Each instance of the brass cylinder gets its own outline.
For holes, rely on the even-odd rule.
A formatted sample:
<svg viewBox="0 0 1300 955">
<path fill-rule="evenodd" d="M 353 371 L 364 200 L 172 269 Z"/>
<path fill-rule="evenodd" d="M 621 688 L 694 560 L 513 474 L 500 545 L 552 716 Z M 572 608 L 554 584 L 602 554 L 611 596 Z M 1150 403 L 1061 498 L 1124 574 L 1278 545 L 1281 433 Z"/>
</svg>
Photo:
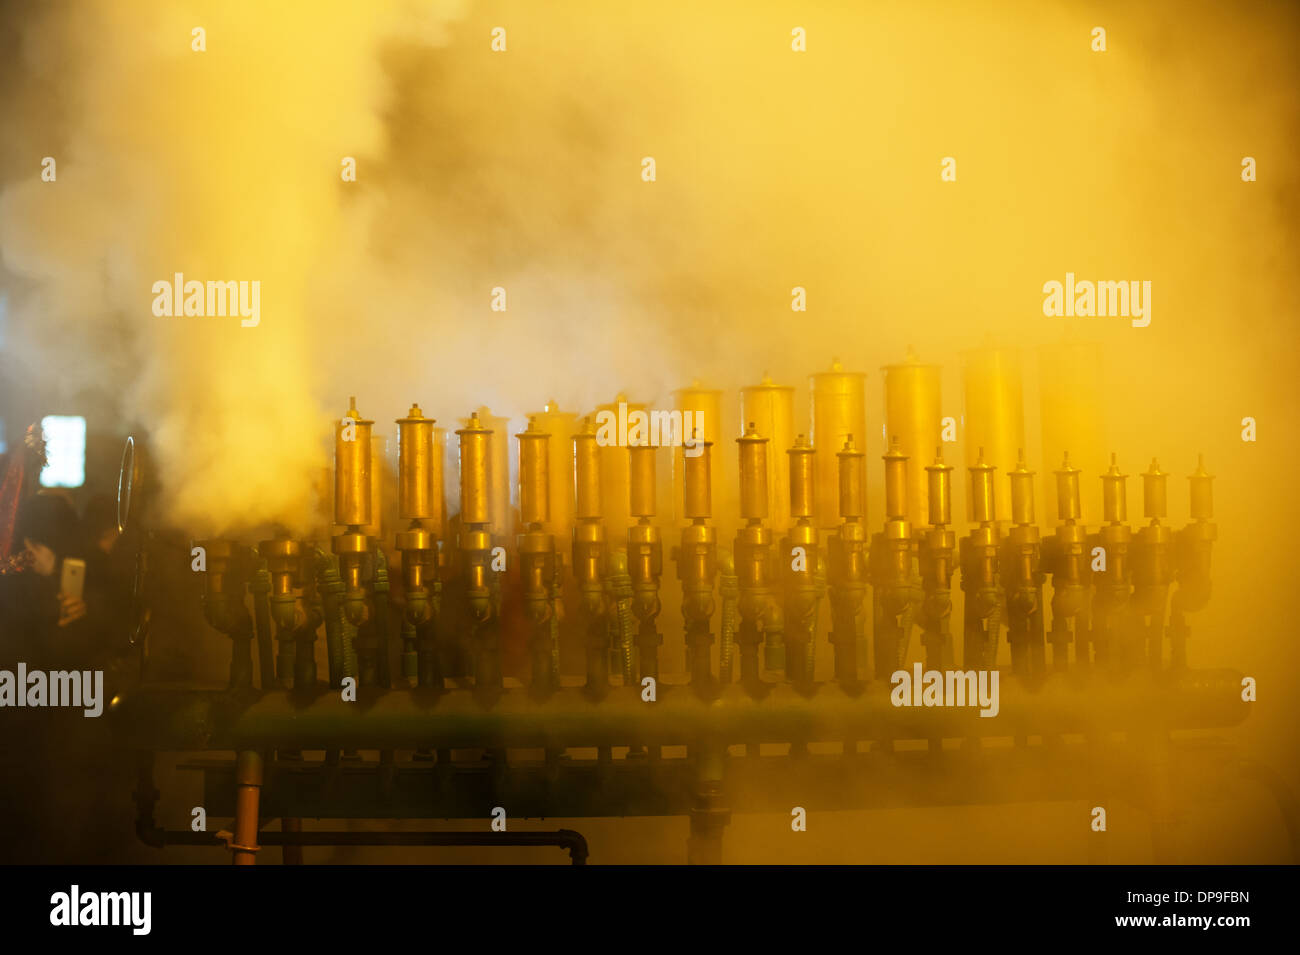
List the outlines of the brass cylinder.
<svg viewBox="0 0 1300 955">
<path fill-rule="evenodd" d="M 689 437 L 698 430 L 700 438 L 713 445 L 720 442 L 727 423 L 723 421 L 722 391 L 705 387 L 697 380 L 688 387 L 673 392 L 674 410 L 683 414 L 691 411 L 691 429 L 684 429 L 684 437 Z M 683 447 L 674 447 L 672 455 L 674 518 L 677 522 L 697 516 L 712 517 L 711 499 L 704 502 L 704 514 L 694 515 L 681 510 L 684 503 L 690 499 L 686 482 L 686 474 L 693 469 L 699 470 L 699 456 L 693 459 L 685 455 Z M 724 507 L 731 503 L 730 456 L 724 454 L 718 462 L 705 461 L 704 466 L 706 477 L 715 465 L 720 485 L 724 488 Z M 705 452 L 704 457 L 711 458 L 710 454 Z"/>
<path fill-rule="evenodd" d="M 818 475 L 816 501 L 819 511 L 818 526 L 831 527 L 837 523 L 841 503 L 839 453 L 852 435 L 862 442 L 866 441 L 865 373 L 845 372 L 837 359 L 829 371 L 813 375 L 810 379 L 813 447 L 820 450 L 816 465 Z M 865 468 L 857 467 L 852 470 L 859 484 L 849 489 L 848 499 L 852 509 L 863 511 L 858 516 L 865 517 Z"/>
<path fill-rule="evenodd" d="M 742 420 L 753 423 L 756 433 L 768 439 L 767 465 L 768 469 L 767 483 L 769 496 L 768 506 L 769 524 L 776 532 L 784 532 L 791 524 L 790 503 L 789 469 L 780 452 L 790 447 L 794 438 L 794 387 L 777 385 L 765 374 L 760 384 L 743 388 L 741 394 Z"/>
<path fill-rule="evenodd" d="M 1102 468 L 1106 455 L 1103 409 L 1106 404 L 1102 390 L 1102 359 L 1100 346 L 1090 342 L 1071 342 L 1043 346 L 1039 351 L 1039 386 L 1041 413 L 1042 465 L 1045 470 L 1055 467 L 1069 450 L 1073 459 L 1089 470 Z M 1100 487 L 1093 483 L 1079 487 L 1079 511 L 1076 518 L 1082 521 L 1084 514 L 1096 515 L 1100 508 Z M 1045 512 L 1061 514 L 1059 482 L 1044 482 L 1046 491 Z"/>
<path fill-rule="evenodd" d="M 706 519 L 712 516 L 711 457 L 712 442 L 707 441 L 698 446 L 698 454 L 684 456 L 682 516 L 685 520 Z"/>
<path fill-rule="evenodd" d="M 1013 349 L 984 348 L 963 353 L 964 409 L 964 426 L 967 466 L 976 463 L 979 448 L 983 449 L 986 463 L 1002 469 L 1005 474 L 1015 469 L 1019 450 L 1025 446 L 1024 410 L 1019 353 Z"/>
<path fill-rule="evenodd" d="M 372 436 L 373 421 L 361 418 L 356 406 L 355 398 L 350 398 L 350 407 L 343 420 L 336 423 L 335 458 L 335 495 L 334 518 L 336 524 L 348 526 L 363 526 L 370 523 L 372 506 L 371 494 Z"/>
<path fill-rule="evenodd" d="M 558 540 L 568 540 L 572 533 L 574 505 L 574 459 L 572 437 L 578 430 L 577 413 L 561 411 L 556 401 L 549 400 L 543 410 L 533 415 L 539 429 L 551 435 L 548 445 L 550 483 L 550 515 L 548 527 Z M 568 555 L 567 549 L 561 549 L 562 558 Z"/>
<path fill-rule="evenodd" d="M 434 516 L 432 497 L 433 437 L 434 419 L 424 417 L 418 404 L 412 404 L 407 417 L 397 419 L 399 435 L 399 465 L 398 469 L 399 515 L 403 520 L 425 520 Z"/>
<path fill-rule="evenodd" d="M 943 526 L 951 523 L 951 473 L 955 468 L 944 463 L 942 444 L 936 446 L 934 463 L 925 468 L 927 479 L 927 515 L 929 523 L 934 526 Z"/>
<path fill-rule="evenodd" d="M 364 527 L 364 533 L 369 537 L 380 538 L 384 537 L 384 506 L 389 485 L 394 479 L 387 455 L 388 439 L 384 434 L 371 432 L 371 461 L 370 476 L 371 519 Z"/>
<path fill-rule="evenodd" d="M 908 456 L 902 452 L 898 438 L 892 436 L 888 452 L 883 457 L 885 468 L 886 517 L 889 521 L 908 520 L 908 503 L 907 499 L 908 483 Z"/>
<path fill-rule="evenodd" d="M 601 511 L 607 527 L 626 527 L 630 522 L 630 445 L 650 440 L 645 404 L 629 402 L 625 394 L 620 393 L 613 402 L 598 407 L 597 434 L 601 436 L 599 444 L 600 469 Z M 621 534 L 612 538 L 618 548 L 623 546 Z"/>
<path fill-rule="evenodd" d="M 891 439 L 897 438 L 901 452 L 917 465 L 909 469 L 906 488 L 907 518 L 914 527 L 924 526 L 929 514 L 928 502 L 929 484 L 927 469 L 920 466 L 941 438 L 942 423 L 940 366 L 921 363 L 910 347 L 904 362 L 886 366 L 882 370 L 884 383 L 886 430 Z"/>
<path fill-rule="evenodd" d="M 1121 523 L 1127 520 L 1126 475 L 1121 473 L 1117 465 L 1117 456 L 1112 452 L 1110 468 L 1101 476 L 1103 505 L 1103 520 L 1108 523 Z"/>
<path fill-rule="evenodd" d="M 1018 456 L 1016 468 L 1008 473 L 1010 488 L 1012 522 L 1019 525 L 1031 525 L 1035 523 L 1034 479 L 1035 473 L 1027 468 L 1022 451 Z"/>
<path fill-rule="evenodd" d="M 837 488 L 838 510 L 840 517 L 846 520 L 855 520 L 865 517 L 865 454 L 855 447 L 853 434 L 848 434 L 840 451 L 836 455 L 838 474 Z"/>
<path fill-rule="evenodd" d="M 1062 521 L 1078 521 L 1081 517 L 1080 480 L 1081 471 L 1070 464 L 1069 452 L 1064 452 L 1062 466 L 1055 471 L 1056 505 L 1058 519 Z"/>
<path fill-rule="evenodd" d="M 787 451 L 788 459 L 789 508 L 791 517 L 796 519 L 811 518 L 815 516 L 815 492 L 816 484 L 815 461 L 815 451 L 801 433 L 796 439 L 793 446 Z"/>
<path fill-rule="evenodd" d="M 750 421 L 744 434 L 738 438 L 740 486 L 740 515 L 743 520 L 763 519 L 768 516 L 768 439 L 758 434 L 754 423 Z"/>
<path fill-rule="evenodd" d="M 971 482 L 970 505 L 971 520 L 980 524 L 990 523 L 996 520 L 995 476 L 996 466 L 985 461 L 984 452 L 980 447 L 975 463 L 968 467 Z"/>
<path fill-rule="evenodd" d="M 462 526 L 490 524 L 489 474 L 491 430 L 484 427 L 478 412 L 473 412 L 465 427 L 455 432 L 459 439 L 460 517 Z"/>
<path fill-rule="evenodd" d="M 516 435 L 519 445 L 519 483 L 520 521 L 525 526 L 546 523 L 550 518 L 549 434 L 539 429 L 535 418 L 530 418 L 527 430 Z"/>
<path fill-rule="evenodd" d="M 652 517 L 656 514 L 656 484 L 657 448 L 653 446 L 629 447 L 630 469 L 629 509 L 631 518 Z"/>
<path fill-rule="evenodd" d="M 575 471 L 575 516 L 576 520 L 598 519 L 602 516 L 600 488 L 601 463 L 596 434 L 592 429 L 592 420 L 588 418 L 583 421 L 582 430 L 573 436 Z"/>
<path fill-rule="evenodd" d="M 509 445 L 510 423 L 508 418 L 495 416 L 485 405 L 477 411 L 482 427 L 488 429 L 487 448 L 488 521 L 490 532 L 495 535 L 513 533 L 511 514 L 510 450 Z"/>
<path fill-rule="evenodd" d="M 1167 483 L 1168 473 L 1160 470 L 1157 459 L 1153 459 L 1149 470 L 1143 474 L 1143 495 L 1144 517 L 1149 519 L 1162 520 L 1167 516 Z"/>
<path fill-rule="evenodd" d="M 1205 471 L 1203 455 L 1199 455 L 1197 470 L 1189 476 L 1190 488 L 1190 516 L 1195 520 L 1208 520 L 1213 518 L 1213 491 L 1212 486 L 1213 476 Z"/>
</svg>

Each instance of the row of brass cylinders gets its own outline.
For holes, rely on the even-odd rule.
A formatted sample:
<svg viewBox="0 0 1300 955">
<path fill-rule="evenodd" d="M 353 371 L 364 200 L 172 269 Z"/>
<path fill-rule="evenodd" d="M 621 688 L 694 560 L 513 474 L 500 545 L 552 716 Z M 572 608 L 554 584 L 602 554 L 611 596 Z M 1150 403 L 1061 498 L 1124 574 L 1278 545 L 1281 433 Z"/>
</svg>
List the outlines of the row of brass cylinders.
<svg viewBox="0 0 1300 955">
<path fill-rule="evenodd" d="M 399 420 L 399 514 L 405 521 L 435 518 L 441 492 L 441 456 L 434 440 L 435 422 L 413 404 L 407 416 Z M 337 428 L 335 520 L 340 525 L 363 526 L 371 523 L 371 420 L 360 418 L 353 399 L 347 415 Z M 908 520 L 909 497 L 919 475 L 926 488 L 927 522 L 935 526 L 951 524 L 951 466 L 945 464 L 938 449 L 933 463 L 923 468 L 909 467 L 909 458 L 895 438 L 884 458 L 887 520 Z M 490 480 L 492 431 L 474 413 L 457 435 L 460 441 L 461 523 L 487 525 L 491 519 Z M 551 521 L 551 436 L 532 418 L 527 429 L 518 435 L 520 516 L 525 527 Z M 738 440 L 740 516 L 747 521 L 771 517 L 769 485 L 773 470 L 768 440 L 752 421 Z M 787 451 L 788 463 L 781 483 L 790 518 L 802 520 L 815 518 L 821 482 L 815 449 L 800 434 Z M 589 422 L 573 439 L 576 519 L 590 520 L 602 518 L 601 448 Z M 857 520 L 865 514 L 865 455 L 856 448 L 851 432 L 835 456 L 836 479 L 835 498 L 839 518 Z M 682 457 L 682 514 L 688 521 L 712 517 L 711 441 Z M 639 519 L 656 515 L 656 447 L 628 447 L 629 515 Z M 971 515 L 976 524 L 996 520 L 995 466 L 986 462 L 982 450 L 970 469 Z M 1080 470 L 1070 465 L 1069 454 L 1055 474 L 1058 519 L 1074 522 L 1081 517 Z M 1009 472 L 1012 523 L 1034 523 L 1033 471 L 1028 470 L 1021 454 L 1017 467 Z M 1102 475 L 1103 520 L 1109 524 L 1127 520 L 1126 478 L 1112 457 L 1110 469 Z M 1155 461 L 1144 475 L 1144 517 L 1159 520 L 1167 516 L 1167 475 Z M 1211 478 L 1202 463 L 1191 477 L 1191 517 L 1205 521 L 1213 515 Z"/>
</svg>

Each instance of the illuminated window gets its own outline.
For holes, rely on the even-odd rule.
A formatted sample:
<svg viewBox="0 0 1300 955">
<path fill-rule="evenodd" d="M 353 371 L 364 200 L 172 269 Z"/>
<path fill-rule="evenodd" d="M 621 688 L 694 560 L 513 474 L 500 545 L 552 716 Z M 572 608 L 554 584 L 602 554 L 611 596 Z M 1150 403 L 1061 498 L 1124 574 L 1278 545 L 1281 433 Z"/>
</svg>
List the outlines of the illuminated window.
<svg viewBox="0 0 1300 955">
<path fill-rule="evenodd" d="M 43 487 L 81 487 L 85 480 L 84 468 L 85 464 L 86 425 L 84 417 L 51 415 L 43 418 L 41 424 L 46 440 L 47 463 L 41 474 L 40 482 Z"/>
</svg>

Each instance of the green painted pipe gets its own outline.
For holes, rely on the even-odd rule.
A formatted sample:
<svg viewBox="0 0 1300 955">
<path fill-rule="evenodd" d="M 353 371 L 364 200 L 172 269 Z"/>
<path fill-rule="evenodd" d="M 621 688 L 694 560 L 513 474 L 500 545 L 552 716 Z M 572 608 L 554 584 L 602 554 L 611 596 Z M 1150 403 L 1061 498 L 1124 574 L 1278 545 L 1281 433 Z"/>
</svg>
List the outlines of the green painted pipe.
<svg viewBox="0 0 1300 955">
<path fill-rule="evenodd" d="M 161 750 L 300 748 L 600 747 L 630 745 L 683 745 L 710 739 L 722 742 L 809 742 L 854 739 L 920 739 L 1104 733 L 1128 728 L 1149 731 L 1216 728 L 1241 723 L 1250 705 L 1240 700 L 1241 675 L 1227 669 L 1134 675 L 1121 681 L 1070 674 L 1052 676 L 1034 691 L 1005 674 L 1000 681 L 1000 711 L 994 718 L 980 717 L 978 707 L 894 706 L 887 686 L 873 684 L 855 696 L 830 683 L 808 696 L 785 684 L 771 686 L 761 701 L 748 696 L 740 686 L 724 687 L 716 699 L 704 700 L 689 688 L 660 683 L 657 702 L 643 702 L 639 688 L 612 686 L 603 701 L 595 702 L 580 688 L 562 688 L 544 703 L 533 700 L 524 688 L 508 690 L 489 707 L 469 690 L 430 692 L 360 687 L 357 702 L 344 702 L 339 691 L 318 687 L 315 693 L 142 690 L 114 699 L 109 714 L 122 738 L 139 748 Z"/>
</svg>

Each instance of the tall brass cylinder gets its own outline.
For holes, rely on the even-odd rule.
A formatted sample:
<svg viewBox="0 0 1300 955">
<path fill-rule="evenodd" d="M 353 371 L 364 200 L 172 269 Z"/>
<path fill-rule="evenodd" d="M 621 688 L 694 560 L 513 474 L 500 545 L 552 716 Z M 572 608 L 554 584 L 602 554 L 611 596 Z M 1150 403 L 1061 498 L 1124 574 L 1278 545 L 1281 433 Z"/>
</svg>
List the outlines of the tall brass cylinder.
<svg viewBox="0 0 1300 955">
<path fill-rule="evenodd" d="M 759 435 L 752 421 L 742 436 L 738 438 L 740 486 L 740 515 L 743 520 L 764 519 L 768 516 L 768 439 Z"/>
<path fill-rule="evenodd" d="M 652 517 L 656 514 L 656 484 L 657 448 L 653 446 L 629 447 L 630 471 L 629 509 L 631 518 Z"/>
<path fill-rule="evenodd" d="M 1213 518 L 1213 498 L 1212 485 L 1213 477 L 1204 469 L 1204 459 L 1202 454 L 1198 459 L 1197 470 L 1189 476 L 1190 490 L 1190 516 L 1195 520 L 1208 520 Z"/>
<path fill-rule="evenodd" d="M 767 458 L 768 513 L 770 526 L 777 532 L 784 532 L 791 524 L 790 503 L 789 468 L 781 453 L 791 447 L 794 437 L 794 387 L 777 385 L 765 374 L 760 384 L 743 388 L 741 394 L 742 420 L 753 423 L 756 433 L 768 439 Z"/>
<path fill-rule="evenodd" d="M 815 493 L 816 483 L 815 458 L 816 452 L 801 433 L 787 452 L 788 460 L 789 508 L 791 517 L 795 519 L 811 518 L 815 517 Z"/>
<path fill-rule="evenodd" d="M 1028 469 L 1023 454 L 1019 454 L 1016 467 L 1008 475 L 1010 487 L 1012 522 L 1021 525 L 1031 525 L 1035 523 L 1034 472 Z"/>
<path fill-rule="evenodd" d="M 978 450 L 976 462 L 968 467 L 971 489 L 969 501 L 970 519 L 974 522 L 982 524 L 996 521 L 996 507 L 995 482 L 996 466 L 987 463 L 982 448 Z"/>
<path fill-rule="evenodd" d="M 1039 351 L 1039 386 L 1041 410 L 1042 466 L 1046 469 L 1054 467 L 1068 452 L 1081 469 L 1097 474 L 1104 466 L 1106 458 L 1105 431 L 1103 413 L 1105 403 L 1101 388 L 1102 359 L 1100 346 L 1094 343 L 1071 342 L 1043 346 Z M 1080 509 L 1076 519 L 1098 514 L 1100 509 L 1100 487 L 1091 483 L 1079 489 Z M 1056 482 L 1045 482 L 1047 495 L 1045 514 L 1060 513 L 1060 485 Z"/>
<path fill-rule="evenodd" d="M 1149 519 L 1163 520 L 1167 515 L 1167 483 L 1168 473 L 1161 471 L 1157 460 L 1153 459 L 1149 470 L 1143 474 L 1143 496 L 1144 516 Z"/>
<path fill-rule="evenodd" d="M 1126 475 L 1121 473 L 1117 465 L 1117 456 L 1112 452 L 1110 468 L 1101 475 L 1103 506 L 1103 520 L 1107 523 L 1119 523 L 1127 520 Z"/>
<path fill-rule="evenodd" d="M 865 373 L 845 372 L 837 359 L 828 371 L 810 377 L 813 447 L 819 450 L 816 466 L 818 476 L 816 498 L 819 513 L 817 526 L 832 527 L 839 521 L 841 500 L 839 454 L 851 436 L 864 447 L 866 439 Z M 848 498 L 852 508 L 864 512 L 856 516 L 865 517 L 865 467 L 853 468 L 851 480 L 860 483 L 848 489 Z"/>
<path fill-rule="evenodd" d="M 465 427 L 456 432 L 459 439 L 460 513 L 462 526 L 490 524 L 489 470 L 490 466 L 490 439 L 493 431 L 484 427 L 478 413 L 474 411 Z"/>
<path fill-rule="evenodd" d="M 908 469 L 907 490 L 907 518 L 913 527 L 923 527 L 929 515 L 928 503 L 929 485 L 927 470 L 921 466 L 941 438 L 942 425 L 940 368 L 936 365 L 922 364 L 910 347 L 905 362 L 886 366 L 882 370 L 884 383 L 886 431 L 891 440 L 897 437 L 901 452 L 916 464 Z"/>
<path fill-rule="evenodd" d="M 727 423 L 723 421 L 722 391 L 703 386 L 699 381 L 694 381 L 690 386 L 673 392 L 673 406 L 675 411 L 692 413 L 693 431 L 698 424 L 699 436 L 710 444 L 717 445 L 721 440 Z M 686 476 L 693 466 L 698 471 L 700 465 L 685 455 L 683 447 L 674 447 L 672 454 L 672 470 L 674 518 L 677 522 L 697 516 L 712 517 L 712 502 L 706 502 L 704 506 L 705 514 L 694 515 L 681 510 L 683 503 L 689 499 Z M 733 502 L 730 478 L 732 472 L 729 455 L 724 454 L 718 462 L 706 461 L 703 466 L 707 475 L 715 469 L 719 484 L 724 488 L 723 508 Z M 697 487 L 696 506 L 700 504 Z M 706 453 L 703 457 L 710 458 L 711 454 Z"/>
<path fill-rule="evenodd" d="M 936 526 L 951 524 L 951 473 L 954 467 L 944 463 L 942 444 L 936 446 L 934 463 L 925 468 L 927 480 L 927 516 L 930 524 Z"/>
<path fill-rule="evenodd" d="M 1069 452 L 1064 452 L 1062 466 L 1055 471 L 1055 488 L 1056 508 L 1058 519 L 1062 521 L 1078 521 L 1081 517 L 1080 480 L 1081 469 L 1071 466 Z"/>
<path fill-rule="evenodd" d="M 548 445 L 550 487 L 549 528 L 558 540 L 569 540 L 572 534 L 575 486 L 574 481 L 574 459 L 572 437 L 578 430 L 578 419 L 576 413 L 561 411 L 556 401 L 552 400 L 547 402 L 543 410 L 532 415 L 539 429 L 551 435 Z M 563 559 L 568 557 L 568 548 L 562 548 L 560 552 Z"/>
<path fill-rule="evenodd" d="M 348 413 L 335 425 L 335 491 L 334 520 L 336 524 L 348 526 L 363 526 L 369 524 L 372 516 L 371 481 L 373 420 L 362 419 L 356 407 L 355 398 L 351 398 Z"/>
<path fill-rule="evenodd" d="M 498 535 L 512 533 L 509 431 L 510 423 L 508 418 L 495 416 L 485 405 L 477 411 L 482 426 L 490 431 L 487 441 L 488 453 L 487 458 L 488 518 L 491 534 Z"/>
<path fill-rule="evenodd" d="M 1015 349 L 990 347 L 963 353 L 964 409 L 964 430 L 967 466 L 975 464 L 981 447 L 986 463 L 1009 473 L 1016 468 L 1019 450 L 1025 447 L 1023 394 L 1019 354 Z"/>
<path fill-rule="evenodd" d="M 550 500 L 549 451 L 550 435 L 539 429 L 535 418 L 530 418 L 527 430 L 516 435 L 519 445 L 519 483 L 520 521 L 525 527 L 536 524 L 545 524 L 550 518 Z"/>
<path fill-rule="evenodd" d="M 432 471 L 434 459 L 433 437 L 434 419 L 424 417 L 418 404 L 412 404 L 407 417 L 398 419 L 399 445 L 398 487 L 399 491 L 399 516 L 404 520 L 425 520 L 435 516 L 432 498 Z"/>
<path fill-rule="evenodd" d="M 835 455 L 837 468 L 837 508 L 839 516 L 846 520 L 856 520 L 865 517 L 865 453 L 857 449 L 852 435 L 848 435 L 840 451 Z"/>
<path fill-rule="evenodd" d="M 388 439 L 384 434 L 371 432 L 370 500 L 371 499 L 370 520 L 364 527 L 364 533 L 368 536 L 381 539 L 384 535 L 384 506 L 388 493 L 388 485 L 392 482 L 393 477 L 387 454 Z"/>
<path fill-rule="evenodd" d="M 600 486 L 601 463 L 596 433 L 592 428 L 592 420 L 588 418 L 583 421 L 582 429 L 573 436 L 573 448 L 575 467 L 575 520 L 602 518 Z"/>
</svg>

